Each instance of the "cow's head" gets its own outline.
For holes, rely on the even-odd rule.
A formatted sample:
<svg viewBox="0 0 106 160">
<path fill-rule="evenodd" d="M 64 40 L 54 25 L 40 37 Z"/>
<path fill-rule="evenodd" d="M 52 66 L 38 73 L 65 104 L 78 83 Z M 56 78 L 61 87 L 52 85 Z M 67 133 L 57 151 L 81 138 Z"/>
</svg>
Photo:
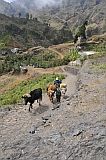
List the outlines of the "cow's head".
<svg viewBox="0 0 106 160">
<path fill-rule="evenodd" d="M 25 103 L 26 106 L 27 104 L 28 103 L 30 98 L 31 98 L 31 95 L 30 94 L 26 94 L 21 97 L 24 99 Z"/>
</svg>

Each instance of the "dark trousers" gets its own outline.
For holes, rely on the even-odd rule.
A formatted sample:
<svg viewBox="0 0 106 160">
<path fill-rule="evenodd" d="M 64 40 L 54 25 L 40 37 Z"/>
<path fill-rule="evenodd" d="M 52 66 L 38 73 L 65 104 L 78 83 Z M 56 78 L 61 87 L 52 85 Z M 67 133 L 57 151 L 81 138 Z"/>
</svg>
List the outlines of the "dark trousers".
<svg viewBox="0 0 106 160">
<path fill-rule="evenodd" d="M 56 95 L 57 102 L 60 102 L 61 96 L 60 95 Z"/>
</svg>

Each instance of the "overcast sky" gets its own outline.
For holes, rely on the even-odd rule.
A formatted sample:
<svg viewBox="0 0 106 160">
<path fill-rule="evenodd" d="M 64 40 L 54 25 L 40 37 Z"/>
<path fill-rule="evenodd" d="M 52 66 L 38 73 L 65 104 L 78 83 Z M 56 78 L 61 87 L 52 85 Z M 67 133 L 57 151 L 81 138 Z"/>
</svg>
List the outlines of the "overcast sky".
<svg viewBox="0 0 106 160">
<path fill-rule="evenodd" d="M 52 2 L 54 0 L 40 0 L 46 2 L 50 2 L 51 1 Z M 3 0 L 9 2 L 15 1 L 16 0 Z"/>
<path fill-rule="evenodd" d="M 35 0 L 34 2 L 33 0 L 33 4 L 35 1 L 35 5 L 36 5 L 41 8 L 48 4 L 49 5 L 53 5 L 61 1 L 59 0 L 55 1 L 57 0 Z M 25 5 L 24 2 L 23 0 L 21 4 L 21 0 L 19 0 L 19 4 L 23 5 Z M 15 1 L 16 0 L 3 0 L 9 2 Z M 18 0 L 16 1 L 18 4 Z M 26 6 L 22 6 L 24 7 Z M 28 2 L 29 2 L 29 1 L 28 0 Z"/>
<path fill-rule="evenodd" d="M 47 5 L 49 5 L 49 6 L 57 4 L 58 6 L 58 2 L 59 4 L 61 0 L 34 0 L 32 1 L 34 5 L 40 9 L 41 8 Z M 25 8 L 27 7 L 25 3 L 24 4 L 24 0 L 4 0 L 8 2 L 16 1 L 16 4 L 18 4 L 22 7 Z M 29 2 L 32 0 L 28 1 Z M 18 3 L 18 2 L 19 2 L 20 3 Z M 29 4 L 29 6 L 30 6 L 30 5 Z"/>
<path fill-rule="evenodd" d="M 6 0 L 4 1 L 10 2 L 14 1 L 12 0 Z"/>
</svg>

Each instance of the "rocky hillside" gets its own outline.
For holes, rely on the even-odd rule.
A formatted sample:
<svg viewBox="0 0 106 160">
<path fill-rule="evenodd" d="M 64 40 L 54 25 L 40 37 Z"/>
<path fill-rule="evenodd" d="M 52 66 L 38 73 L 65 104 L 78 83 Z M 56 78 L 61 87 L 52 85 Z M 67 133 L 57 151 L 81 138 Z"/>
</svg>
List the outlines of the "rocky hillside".
<svg viewBox="0 0 106 160">
<path fill-rule="evenodd" d="M 40 12 L 40 16 L 41 20 L 42 18 L 46 20 L 54 27 L 59 28 L 65 23 L 67 23 L 71 29 L 73 31 L 86 20 L 88 20 L 89 23 L 88 28 L 88 35 L 91 36 L 89 30 L 93 35 L 96 34 L 100 34 L 106 32 L 106 18 L 105 20 L 106 14 L 106 1 L 102 0 L 94 0 L 90 1 L 84 0 L 67 0 L 65 1 L 63 0 L 61 4 L 57 7 L 51 8 L 49 6 L 48 10 L 46 7 L 43 11 Z"/>
</svg>

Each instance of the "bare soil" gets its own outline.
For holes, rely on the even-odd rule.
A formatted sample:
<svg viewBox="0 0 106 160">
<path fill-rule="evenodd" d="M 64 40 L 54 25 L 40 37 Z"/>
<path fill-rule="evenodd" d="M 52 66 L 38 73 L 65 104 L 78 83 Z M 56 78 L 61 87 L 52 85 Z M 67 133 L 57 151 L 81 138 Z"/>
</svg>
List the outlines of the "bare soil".
<svg viewBox="0 0 106 160">
<path fill-rule="evenodd" d="M 46 94 L 43 95 L 42 105 L 39 107 L 35 101 L 33 108 L 29 114 L 28 110 L 28 106 L 26 106 L 21 103 L 14 106 L 9 106 L 6 108 L 1 108 L 0 111 L 0 160 L 106 160 L 106 72 L 104 69 L 96 70 L 92 66 L 97 63 L 101 64 L 102 63 L 106 62 L 106 57 L 105 57 L 94 60 L 87 60 L 81 68 L 79 67 L 67 65 L 68 66 L 61 67 L 62 72 L 66 75 L 66 79 L 63 81 L 68 85 L 68 90 L 65 97 L 61 99 L 61 103 L 57 103 L 51 104 Z"/>
</svg>

